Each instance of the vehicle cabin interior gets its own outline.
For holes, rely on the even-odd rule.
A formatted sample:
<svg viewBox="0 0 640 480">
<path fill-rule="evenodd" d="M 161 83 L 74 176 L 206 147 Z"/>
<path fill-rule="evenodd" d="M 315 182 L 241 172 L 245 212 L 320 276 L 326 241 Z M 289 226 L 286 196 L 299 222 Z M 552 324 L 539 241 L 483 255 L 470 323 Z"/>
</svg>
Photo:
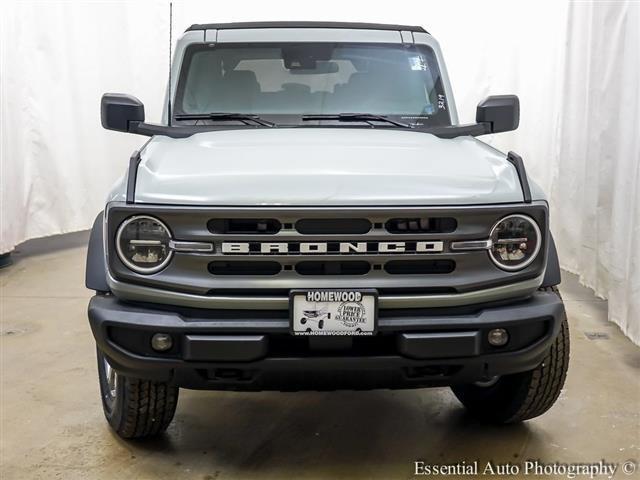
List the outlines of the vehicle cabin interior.
<svg viewBox="0 0 640 480">
<path fill-rule="evenodd" d="M 336 44 L 246 45 L 194 46 L 187 49 L 185 60 L 187 64 L 178 86 L 177 114 L 189 114 L 221 112 L 268 114 L 334 114 L 346 112 L 362 112 L 391 115 L 432 115 L 438 112 L 438 97 L 442 89 L 439 70 L 433 51 L 428 46 L 375 44 Z"/>
</svg>

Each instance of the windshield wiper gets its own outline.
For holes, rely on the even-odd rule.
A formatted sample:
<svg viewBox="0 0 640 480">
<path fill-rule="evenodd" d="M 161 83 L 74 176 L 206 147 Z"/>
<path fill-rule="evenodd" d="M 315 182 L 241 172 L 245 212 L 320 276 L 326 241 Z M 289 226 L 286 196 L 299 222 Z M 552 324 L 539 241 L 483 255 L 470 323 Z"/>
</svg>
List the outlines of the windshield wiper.
<svg viewBox="0 0 640 480">
<path fill-rule="evenodd" d="M 385 116 L 367 113 L 341 113 L 339 114 L 316 114 L 304 115 L 302 118 L 303 121 L 320 120 L 333 120 L 349 122 L 365 122 L 371 124 L 372 121 L 385 122 L 399 127 L 408 128 L 413 128 L 411 125 L 390 119 Z"/>
<path fill-rule="evenodd" d="M 265 120 L 254 114 L 231 113 L 221 112 L 211 112 L 213 113 L 193 114 L 180 114 L 175 116 L 175 120 L 208 120 L 217 121 L 236 120 L 248 125 L 252 122 L 261 126 L 274 127 L 276 124 L 272 122 Z"/>
</svg>

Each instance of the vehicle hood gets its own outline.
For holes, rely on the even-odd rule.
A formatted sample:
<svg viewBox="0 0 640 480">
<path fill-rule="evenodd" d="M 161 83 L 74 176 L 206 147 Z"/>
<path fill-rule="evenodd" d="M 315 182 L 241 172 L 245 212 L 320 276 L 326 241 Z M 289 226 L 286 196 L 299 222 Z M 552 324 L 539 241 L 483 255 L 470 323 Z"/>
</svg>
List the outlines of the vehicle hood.
<svg viewBox="0 0 640 480">
<path fill-rule="evenodd" d="M 523 197 L 517 173 L 504 154 L 470 136 L 445 140 L 424 132 L 383 129 L 336 128 L 260 128 L 205 132 L 181 139 L 159 136 L 152 139 L 143 150 L 137 175 L 135 201 L 140 203 L 233 206 L 314 206 L 441 205 L 522 202 Z"/>
</svg>

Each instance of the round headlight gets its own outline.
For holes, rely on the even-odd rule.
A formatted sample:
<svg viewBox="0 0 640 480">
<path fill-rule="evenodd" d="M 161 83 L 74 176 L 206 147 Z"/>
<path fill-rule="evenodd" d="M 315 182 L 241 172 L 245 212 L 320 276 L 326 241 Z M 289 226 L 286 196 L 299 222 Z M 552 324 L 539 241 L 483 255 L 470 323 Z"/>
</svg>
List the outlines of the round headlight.
<svg viewBox="0 0 640 480">
<path fill-rule="evenodd" d="M 124 221 L 118 229 L 115 240 L 117 252 L 120 259 L 128 268 L 138 273 L 147 274 L 156 273 L 166 266 L 173 254 L 169 244 L 171 237 L 169 229 L 158 219 L 148 216 L 133 216 Z"/>
<path fill-rule="evenodd" d="M 518 270 L 526 267 L 536 258 L 541 246 L 541 232 L 536 222 L 528 216 L 515 214 L 505 217 L 495 224 L 490 234 L 491 246 L 488 254 L 497 266 L 505 270 L 512 271 Z"/>
</svg>

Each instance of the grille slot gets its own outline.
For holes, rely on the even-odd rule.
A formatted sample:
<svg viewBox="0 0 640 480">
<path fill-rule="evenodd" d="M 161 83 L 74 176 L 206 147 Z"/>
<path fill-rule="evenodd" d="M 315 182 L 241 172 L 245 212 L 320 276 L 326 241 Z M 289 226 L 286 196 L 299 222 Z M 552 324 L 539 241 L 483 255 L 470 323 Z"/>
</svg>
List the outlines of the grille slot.
<svg viewBox="0 0 640 480">
<path fill-rule="evenodd" d="M 298 232 L 302 234 L 364 234 L 370 232 L 372 225 L 369 219 L 357 219 L 341 218 L 339 219 L 303 219 L 299 220 L 295 223 L 295 227 Z"/>
<path fill-rule="evenodd" d="M 365 261 L 341 261 L 337 262 L 317 261 L 304 261 L 296 264 L 295 269 L 298 274 L 303 275 L 366 275 L 371 269 L 371 265 Z"/>
<path fill-rule="evenodd" d="M 457 227 L 457 222 L 455 218 L 449 217 L 427 217 L 423 218 L 394 218 L 387 221 L 385 225 L 386 230 L 390 233 L 397 234 L 424 233 L 450 233 L 455 231 Z"/>
<path fill-rule="evenodd" d="M 207 227 L 210 232 L 216 234 L 276 234 L 281 230 L 282 226 L 281 221 L 274 219 L 252 219 L 239 218 L 235 219 L 212 219 L 207 223 Z"/>
<path fill-rule="evenodd" d="M 393 260 L 388 262 L 384 265 L 384 269 L 387 273 L 395 275 L 420 274 L 445 274 L 453 272 L 455 268 L 455 262 L 451 260 Z"/>
<path fill-rule="evenodd" d="M 254 261 L 250 262 L 240 261 L 214 261 L 209 264 L 209 271 L 215 275 L 274 275 L 279 274 L 282 268 L 280 263 L 272 261 Z"/>
</svg>

